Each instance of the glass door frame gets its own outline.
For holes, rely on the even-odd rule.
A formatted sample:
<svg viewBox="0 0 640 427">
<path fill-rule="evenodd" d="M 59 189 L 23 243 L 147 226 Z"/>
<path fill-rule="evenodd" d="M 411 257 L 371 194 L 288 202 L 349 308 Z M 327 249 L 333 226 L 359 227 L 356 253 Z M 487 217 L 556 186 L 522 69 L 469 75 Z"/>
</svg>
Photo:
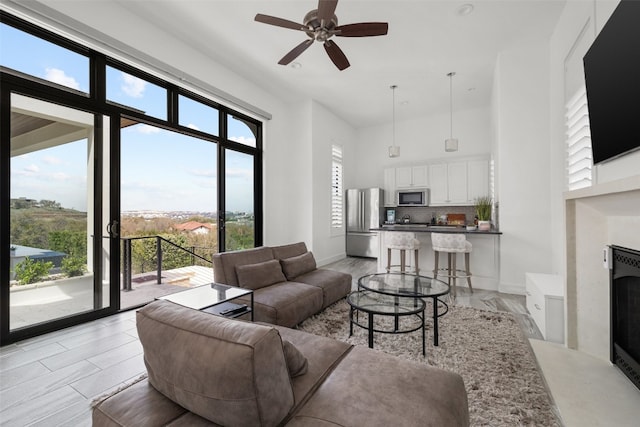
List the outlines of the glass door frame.
<svg viewBox="0 0 640 427">
<path fill-rule="evenodd" d="M 94 238 L 92 248 L 86 248 L 93 252 L 94 272 L 93 281 L 94 309 L 14 330 L 10 330 L 10 286 L 8 273 L 0 274 L 0 345 L 4 345 L 35 336 L 80 324 L 116 313 L 119 308 L 119 263 L 120 253 L 119 238 L 109 238 L 110 259 L 109 284 L 110 299 L 107 307 L 96 308 L 102 304 L 102 273 L 103 265 L 101 252 L 104 220 L 103 219 L 103 171 L 104 163 L 102 153 L 104 149 L 104 136 L 103 117 L 110 117 L 110 128 L 109 155 L 111 165 L 118 155 L 119 143 L 119 118 L 115 115 L 107 115 L 90 107 L 88 99 L 65 91 L 31 82 L 25 85 L 23 80 L 19 78 L 14 79 L 12 75 L 3 73 L 0 82 L 0 199 L 0 267 L 1 272 L 8 272 L 10 267 L 10 211 L 11 183 L 10 179 L 11 167 L 11 95 L 15 94 L 77 110 L 84 111 L 94 115 L 94 154 L 90 167 L 93 167 L 93 231 Z M 119 212 L 119 177 L 110 167 L 109 196 L 109 215 L 114 219 L 114 212 Z"/>
</svg>

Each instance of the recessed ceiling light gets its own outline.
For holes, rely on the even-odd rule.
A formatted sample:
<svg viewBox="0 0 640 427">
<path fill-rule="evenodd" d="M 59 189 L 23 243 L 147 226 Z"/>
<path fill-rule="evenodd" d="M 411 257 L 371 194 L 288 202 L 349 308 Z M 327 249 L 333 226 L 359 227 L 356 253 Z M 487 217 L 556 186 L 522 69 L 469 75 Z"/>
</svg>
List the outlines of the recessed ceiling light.
<svg viewBox="0 0 640 427">
<path fill-rule="evenodd" d="M 466 16 L 472 13 L 474 9 L 474 5 L 472 4 L 466 4 L 462 5 L 458 8 L 457 13 L 460 16 Z"/>
<path fill-rule="evenodd" d="M 298 62 L 292 62 L 290 65 L 291 68 L 298 69 L 302 67 L 302 64 Z"/>
</svg>

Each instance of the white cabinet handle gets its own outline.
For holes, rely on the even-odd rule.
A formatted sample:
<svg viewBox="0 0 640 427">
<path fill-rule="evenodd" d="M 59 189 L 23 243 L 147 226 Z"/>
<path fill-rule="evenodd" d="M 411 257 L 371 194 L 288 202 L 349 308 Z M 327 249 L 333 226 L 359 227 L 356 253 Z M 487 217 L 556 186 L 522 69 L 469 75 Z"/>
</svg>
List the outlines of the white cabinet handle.
<svg viewBox="0 0 640 427">
<path fill-rule="evenodd" d="M 538 304 L 534 304 L 535 308 L 539 310 L 541 310 L 541 308 Z"/>
</svg>

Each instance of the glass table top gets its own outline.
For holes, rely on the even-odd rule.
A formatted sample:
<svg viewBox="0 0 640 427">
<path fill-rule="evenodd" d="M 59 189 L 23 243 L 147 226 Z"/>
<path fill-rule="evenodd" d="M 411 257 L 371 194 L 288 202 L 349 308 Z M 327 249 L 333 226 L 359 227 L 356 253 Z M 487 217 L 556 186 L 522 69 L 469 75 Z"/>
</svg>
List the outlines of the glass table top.
<svg viewBox="0 0 640 427">
<path fill-rule="evenodd" d="M 357 291 L 349 294 L 347 298 L 348 304 L 357 309 L 376 314 L 397 314 L 401 315 L 421 313 L 425 307 L 425 301 L 412 297 L 402 297 L 394 296 L 368 291 Z"/>
<path fill-rule="evenodd" d="M 361 288 L 384 294 L 396 296 L 423 297 L 438 297 L 449 293 L 450 289 L 449 285 L 440 280 L 429 277 L 410 274 L 394 273 L 380 273 L 361 277 L 358 281 L 358 286 Z"/>
<path fill-rule="evenodd" d="M 199 310 L 224 302 L 228 300 L 246 295 L 251 294 L 251 290 L 213 283 L 196 287 L 157 298 L 167 300 L 187 307 Z"/>
</svg>

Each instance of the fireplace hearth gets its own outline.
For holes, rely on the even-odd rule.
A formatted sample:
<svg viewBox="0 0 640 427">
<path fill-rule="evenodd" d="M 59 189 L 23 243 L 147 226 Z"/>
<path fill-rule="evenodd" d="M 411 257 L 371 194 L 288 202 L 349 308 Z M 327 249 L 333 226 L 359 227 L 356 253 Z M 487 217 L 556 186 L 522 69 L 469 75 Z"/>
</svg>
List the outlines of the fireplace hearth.
<svg viewBox="0 0 640 427">
<path fill-rule="evenodd" d="M 640 389 L 640 251 L 612 245 L 612 268 L 610 273 L 611 299 L 611 348 L 610 357 L 612 362 Z"/>
</svg>

